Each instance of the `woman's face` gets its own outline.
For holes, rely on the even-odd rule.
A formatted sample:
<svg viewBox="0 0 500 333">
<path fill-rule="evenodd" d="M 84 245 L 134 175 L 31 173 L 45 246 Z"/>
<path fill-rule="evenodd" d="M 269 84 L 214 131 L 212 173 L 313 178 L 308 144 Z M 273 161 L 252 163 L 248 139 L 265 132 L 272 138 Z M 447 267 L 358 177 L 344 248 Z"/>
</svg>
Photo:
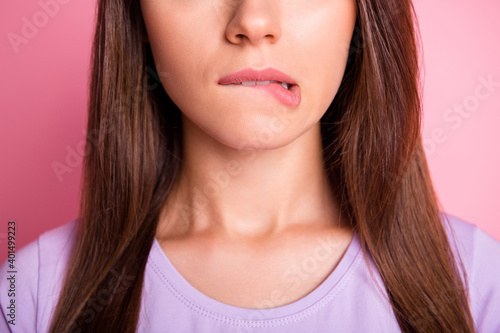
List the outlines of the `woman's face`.
<svg viewBox="0 0 500 333">
<path fill-rule="evenodd" d="M 335 96 L 344 73 L 351 39 L 356 19 L 356 0 L 140 0 L 143 15 L 154 59 L 163 86 L 170 97 L 183 113 L 184 119 L 220 143 L 235 148 L 271 149 L 286 145 L 305 133 L 318 123 Z M 281 83 L 295 83 L 287 89 Z"/>
</svg>

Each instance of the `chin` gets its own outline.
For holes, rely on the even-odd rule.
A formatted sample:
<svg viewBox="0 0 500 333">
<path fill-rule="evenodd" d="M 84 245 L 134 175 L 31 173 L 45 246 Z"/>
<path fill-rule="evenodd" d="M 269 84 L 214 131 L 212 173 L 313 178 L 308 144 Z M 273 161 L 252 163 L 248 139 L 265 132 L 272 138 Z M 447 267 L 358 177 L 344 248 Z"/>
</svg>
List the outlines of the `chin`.
<svg viewBox="0 0 500 333">
<path fill-rule="evenodd" d="M 191 132 L 196 134 L 198 140 L 206 140 L 207 137 L 213 139 L 216 144 L 220 144 L 234 149 L 247 150 L 272 150 L 284 147 L 288 145 L 308 131 L 313 124 L 306 126 L 312 119 L 297 119 L 292 116 L 288 117 L 279 117 L 275 115 L 250 114 L 247 112 L 235 113 L 235 117 L 228 117 L 221 113 L 216 117 L 220 120 L 215 122 L 213 117 L 208 118 L 203 116 L 199 117 L 184 117 L 185 123 Z"/>
<path fill-rule="evenodd" d="M 289 144 L 295 140 L 297 136 L 293 136 L 292 133 L 285 131 L 275 132 L 268 130 L 254 130 L 246 128 L 248 129 L 237 131 L 230 131 L 217 135 L 212 135 L 213 138 L 222 144 L 231 148 L 243 150 L 272 150 L 281 148 Z"/>
</svg>

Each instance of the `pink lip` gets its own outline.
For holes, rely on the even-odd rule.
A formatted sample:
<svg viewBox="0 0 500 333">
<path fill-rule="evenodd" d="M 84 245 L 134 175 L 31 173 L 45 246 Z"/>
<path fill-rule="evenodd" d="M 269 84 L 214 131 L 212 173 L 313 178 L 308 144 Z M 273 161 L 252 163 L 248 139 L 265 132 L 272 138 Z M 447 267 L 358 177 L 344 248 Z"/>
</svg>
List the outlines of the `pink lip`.
<svg viewBox="0 0 500 333">
<path fill-rule="evenodd" d="M 300 90 L 296 82 L 287 75 L 273 68 L 268 68 L 261 70 L 256 70 L 248 68 L 226 76 L 219 80 L 217 84 L 235 87 L 240 89 L 247 88 L 252 88 L 264 91 L 274 97 L 282 103 L 288 106 L 294 107 L 299 105 L 301 100 L 301 95 Z M 271 83 L 267 85 L 256 85 L 247 87 L 237 83 L 246 82 L 247 81 L 276 81 L 286 83 L 290 85 L 289 89 L 284 88 L 280 83 Z"/>
</svg>

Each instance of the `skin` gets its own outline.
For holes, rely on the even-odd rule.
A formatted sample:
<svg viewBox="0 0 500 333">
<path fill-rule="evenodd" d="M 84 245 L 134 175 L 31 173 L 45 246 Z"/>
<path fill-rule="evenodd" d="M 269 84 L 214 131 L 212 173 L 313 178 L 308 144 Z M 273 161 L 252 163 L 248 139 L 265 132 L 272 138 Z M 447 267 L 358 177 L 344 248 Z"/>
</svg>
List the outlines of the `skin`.
<svg viewBox="0 0 500 333">
<path fill-rule="evenodd" d="M 251 0 L 141 0 L 141 7 L 149 41 L 163 87 L 182 112 L 184 155 L 181 172 L 161 216 L 156 236 L 169 259 L 186 280 L 198 290 L 219 301 L 236 306 L 254 308 L 284 305 L 299 299 L 317 287 L 336 266 L 351 241 L 353 233 L 347 226 L 347 220 L 341 214 L 324 170 L 319 121 L 336 94 L 346 66 L 348 50 L 356 19 L 356 0 Z M 285 106 L 271 96 L 259 90 L 241 86 L 221 86 L 216 81 L 227 75 L 248 67 L 259 69 L 273 67 L 285 73 L 297 82 L 301 92 L 301 103 L 296 107 Z M 320 238 L 332 246 L 314 270 L 304 273 L 300 263 L 317 255 Z"/>
</svg>

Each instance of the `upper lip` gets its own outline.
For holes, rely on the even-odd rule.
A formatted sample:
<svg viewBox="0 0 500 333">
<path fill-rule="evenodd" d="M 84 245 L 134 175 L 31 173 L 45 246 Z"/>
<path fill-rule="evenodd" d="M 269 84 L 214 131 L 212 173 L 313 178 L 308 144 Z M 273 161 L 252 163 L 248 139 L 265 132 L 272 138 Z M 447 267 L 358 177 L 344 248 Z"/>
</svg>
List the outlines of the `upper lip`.
<svg viewBox="0 0 500 333">
<path fill-rule="evenodd" d="M 220 79 L 218 83 L 223 85 L 226 84 L 231 84 L 244 82 L 251 81 L 276 81 L 285 83 L 293 85 L 297 85 L 295 81 L 287 75 L 274 68 L 269 67 L 265 69 L 260 70 L 256 70 L 251 68 L 247 68 L 234 73 L 228 75 Z"/>
</svg>

